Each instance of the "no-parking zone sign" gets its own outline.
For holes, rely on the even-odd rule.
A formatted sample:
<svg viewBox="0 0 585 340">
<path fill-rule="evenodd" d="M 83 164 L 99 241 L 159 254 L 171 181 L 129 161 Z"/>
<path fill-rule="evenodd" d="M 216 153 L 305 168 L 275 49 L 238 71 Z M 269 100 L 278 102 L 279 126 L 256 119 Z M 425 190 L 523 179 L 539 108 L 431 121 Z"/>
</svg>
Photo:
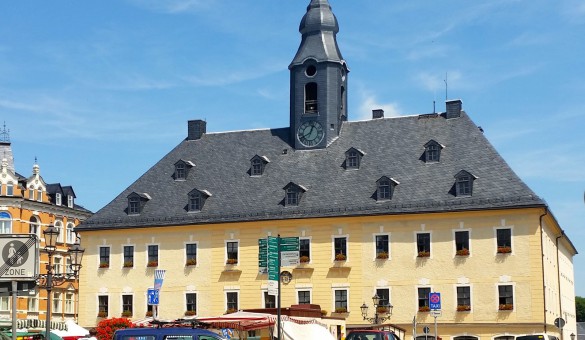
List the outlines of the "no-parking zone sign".
<svg viewBox="0 0 585 340">
<path fill-rule="evenodd" d="M 430 293 L 429 294 L 429 306 L 431 310 L 441 310 L 441 300 L 440 293 L 434 292 Z"/>
<path fill-rule="evenodd" d="M 4 234 L 0 236 L 0 251 L 2 258 L 0 269 L 0 280 L 30 280 L 36 277 L 39 271 L 38 258 L 38 241 L 36 235 L 32 234 L 21 235 L 15 234 Z"/>
</svg>

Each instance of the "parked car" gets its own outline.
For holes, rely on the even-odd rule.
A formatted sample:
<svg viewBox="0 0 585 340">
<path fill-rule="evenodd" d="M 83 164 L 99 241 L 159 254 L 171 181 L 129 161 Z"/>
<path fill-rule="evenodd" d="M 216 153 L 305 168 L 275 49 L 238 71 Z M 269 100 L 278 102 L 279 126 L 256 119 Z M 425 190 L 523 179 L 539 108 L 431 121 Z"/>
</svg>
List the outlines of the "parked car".
<svg viewBox="0 0 585 340">
<path fill-rule="evenodd" d="M 346 340 L 401 340 L 394 332 L 386 330 L 352 330 L 346 335 Z"/>
<path fill-rule="evenodd" d="M 520 335 L 515 337 L 515 340 L 559 340 L 559 338 L 555 336 L 552 335 L 539 333 L 540 334 Z"/>
<path fill-rule="evenodd" d="M 226 340 L 225 338 L 208 330 L 195 328 L 180 328 L 137 328 L 119 329 L 114 334 L 113 340 L 171 340 Z"/>
</svg>

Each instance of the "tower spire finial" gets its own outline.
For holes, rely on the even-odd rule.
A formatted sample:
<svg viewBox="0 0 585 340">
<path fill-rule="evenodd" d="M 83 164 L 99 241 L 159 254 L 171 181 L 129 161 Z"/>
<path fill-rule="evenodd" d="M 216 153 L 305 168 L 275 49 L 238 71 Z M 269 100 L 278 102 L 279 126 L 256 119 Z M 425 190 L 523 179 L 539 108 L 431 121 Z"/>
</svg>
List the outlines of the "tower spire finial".
<svg viewBox="0 0 585 340">
<path fill-rule="evenodd" d="M 3 128 L 0 132 L 0 142 L 3 143 L 10 143 L 10 138 L 9 134 L 10 130 L 6 128 L 6 124 L 4 120 Z"/>
</svg>

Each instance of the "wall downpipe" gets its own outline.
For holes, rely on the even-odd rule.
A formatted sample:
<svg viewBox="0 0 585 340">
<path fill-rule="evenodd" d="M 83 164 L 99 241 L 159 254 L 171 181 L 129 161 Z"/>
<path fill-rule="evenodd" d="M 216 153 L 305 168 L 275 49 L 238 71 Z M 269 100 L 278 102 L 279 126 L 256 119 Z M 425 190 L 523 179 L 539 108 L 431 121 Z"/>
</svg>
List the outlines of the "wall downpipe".
<svg viewBox="0 0 585 340">
<path fill-rule="evenodd" d="M 544 318 L 543 322 L 544 328 L 544 333 L 547 334 L 547 312 L 546 295 L 545 274 L 544 255 L 543 240 L 544 236 L 543 225 L 543 217 L 548 214 L 548 208 L 546 205 L 544 212 L 539 218 L 541 238 L 541 250 L 542 254 L 541 258 L 542 274 L 543 298 L 543 307 L 544 315 L 543 313 Z"/>
<path fill-rule="evenodd" d="M 557 269 L 557 273 L 559 304 L 559 315 L 558 317 L 562 318 L 563 314 L 562 305 L 561 284 L 560 279 L 560 275 L 559 248 L 559 239 L 565 236 L 565 232 L 561 228 L 561 233 L 558 237 L 557 235 L 555 242 L 556 246 L 556 255 Z M 561 340 L 563 340 L 563 327 L 560 328 L 561 332 Z"/>
</svg>

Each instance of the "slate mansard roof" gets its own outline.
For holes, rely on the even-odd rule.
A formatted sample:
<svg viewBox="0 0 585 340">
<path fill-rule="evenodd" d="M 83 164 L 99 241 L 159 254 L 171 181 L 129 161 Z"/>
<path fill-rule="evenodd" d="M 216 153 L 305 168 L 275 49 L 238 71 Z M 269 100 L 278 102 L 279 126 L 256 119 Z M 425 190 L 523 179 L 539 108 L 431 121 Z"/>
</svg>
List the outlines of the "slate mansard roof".
<svg viewBox="0 0 585 340">
<path fill-rule="evenodd" d="M 76 228 L 83 230 L 139 227 L 337 216 L 350 216 L 472 210 L 545 206 L 545 202 L 536 196 L 509 167 L 464 111 L 459 118 L 446 119 L 444 114 L 436 115 L 405 116 L 344 123 L 339 138 L 323 149 L 298 151 L 292 148 L 287 128 L 203 134 L 201 139 L 183 141 L 111 202 Z M 455 177 L 462 169 L 474 176 L 472 196 L 458 198 L 454 193 Z M 376 201 L 376 183 L 383 175 L 398 182 L 390 200 Z M 188 195 L 194 189 L 211 193 L 200 212 L 188 212 Z M 306 189 L 297 206 L 284 205 L 285 192 L 283 188 L 291 182 Z M 147 194 L 149 198 L 138 215 L 128 215 L 128 196 L 133 193 Z M 425 145 L 431 139 L 443 145 L 439 162 L 424 162 Z M 353 147 L 363 152 L 358 169 L 345 169 L 344 164 L 347 150 Z M 263 156 L 270 160 L 261 176 L 250 176 L 250 161 L 255 155 Z M 196 165 L 190 169 L 186 179 L 179 181 L 174 179 L 175 163 L 179 160 L 189 161 Z"/>
</svg>

